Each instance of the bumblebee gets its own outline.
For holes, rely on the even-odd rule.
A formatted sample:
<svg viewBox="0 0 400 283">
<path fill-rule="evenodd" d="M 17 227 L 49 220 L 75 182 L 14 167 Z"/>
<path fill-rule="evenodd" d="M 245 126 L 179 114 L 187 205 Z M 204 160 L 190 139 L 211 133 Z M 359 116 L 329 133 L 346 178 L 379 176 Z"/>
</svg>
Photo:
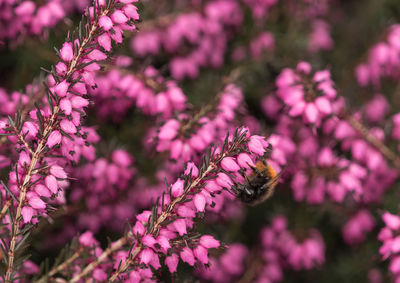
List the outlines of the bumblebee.
<svg viewBox="0 0 400 283">
<path fill-rule="evenodd" d="M 253 206 L 257 205 L 267 200 L 273 195 L 275 187 L 280 179 L 283 169 L 279 174 L 264 160 L 258 160 L 255 167 L 251 167 L 252 172 L 249 176 L 243 175 L 246 181 L 244 184 L 237 184 L 237 195 L 240 200 L 244 203 Z"/>
</svg>

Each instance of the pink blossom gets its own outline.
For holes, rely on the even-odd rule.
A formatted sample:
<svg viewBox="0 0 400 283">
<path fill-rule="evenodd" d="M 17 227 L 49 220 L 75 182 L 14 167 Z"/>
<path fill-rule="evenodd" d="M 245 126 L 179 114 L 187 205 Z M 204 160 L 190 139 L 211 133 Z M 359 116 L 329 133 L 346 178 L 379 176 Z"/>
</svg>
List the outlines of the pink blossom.
<svg viewBox="0 0 400 283">
<path fill-rule="evenodd" d="M 72 44 L 73 43 L 67 42 L 63 44 L 63 46 L 60 51 L 61 57 L 62 60 L 66 62 L 71 62 L 74 57 L 73 49 Z"/>
<path fill-rule="evenodd" d="M 180 256 L 182 260 L 183 261 L 187 263 L 192 266 L 193 266 L 195 262 L 195 258 L 194 257 L 193 252 L 190 248 L 186 247 L 185 246 L 181 252 L 180 251 Z"/>
<path fill-rule="evenodd" d="M 171 255 L 166 257 L 165 259 L 165 263 L 168 267 L 170 272 L 173 273 L 177 271 L 177 267 L 178 265 L 179 259 L 178 255 L 174 254 Z"/>
</svg>

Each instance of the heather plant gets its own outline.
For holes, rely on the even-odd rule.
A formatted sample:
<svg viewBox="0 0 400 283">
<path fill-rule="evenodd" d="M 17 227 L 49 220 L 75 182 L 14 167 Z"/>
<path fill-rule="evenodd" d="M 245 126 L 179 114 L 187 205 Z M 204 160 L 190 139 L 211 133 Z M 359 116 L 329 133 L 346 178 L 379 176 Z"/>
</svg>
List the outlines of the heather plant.
<svg viewBox="0 0 400 283">
<path fill-rule="evenodd" d="M 0 282 L 371 282 L 400 282 L 400 214 L 397 188 L 400 174 L 400 106 L 398 102 L 400 66 L 400 4 L 395 0 L 374 1 L 306 0 L 222 0 L 162 1 L 136 0 L 50 1 L 0 0 Z"/>
</svg>

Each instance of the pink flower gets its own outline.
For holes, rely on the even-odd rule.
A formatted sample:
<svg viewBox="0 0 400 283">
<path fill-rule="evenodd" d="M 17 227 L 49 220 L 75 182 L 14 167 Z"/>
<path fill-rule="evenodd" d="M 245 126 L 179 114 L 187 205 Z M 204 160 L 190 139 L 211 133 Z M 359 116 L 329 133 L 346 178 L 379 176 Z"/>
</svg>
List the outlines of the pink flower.
<svg viewBox="0 0 400 283">
<path fill-rule="evenodd" d="M 26 223 L 30 222 L 32 218 L 35 213 L 35 210 L 33 208 L 26 206 L 25 205 L 22 209 L 21 213 L 24 221 L 24 223 Z"/>
<path fill-rule="evenodd" d="M 187 234 L 186 223 L 184 219 L 178 219 L 173 222 L 173 226 L 179 234 L 180 236 L 184 236 L 182 235 Z"/>
<path fill-rule="evenodd" d="M 63 44 L 63 46 L 60 51 L 61 59 L 66 62 L 71 62 L 73 60 L 74 56 L 72 43 L 68 42 L 67 42 Z"/>
<path fill-rule="evenodd" d="M 391 260 L 390 266 L 389 264 L 389 269 L 392 273 L 396 274 L 400 272 L 400 256 L 397 256 L 395 257 Z"/>
<path fill-rule="evenodd" d="M 144 263 L 144 264 L 148 265 L 155 255 L 153 250 L 150 248 L 145 248 L 140 254 L 140 263 Z"/>
<path fill-rule="evenodd" d="M 52 165 L 50 169 L 50 173 L 57 178 L 62 179 L 66 179 L 67 177 L 67 175 L 62 167 L 56 165 Z"/>
<path fill-rule="evenodd" d="M 78 131 L 77 130 L 75 126 L 72 121 L 71 121 L 67 119 L 63 119 L 60 123 L 60 126 L 63 131 L 69 134 L 74 134 Z"/>
<path fill-rule="evenodd" d="M 99 18 L 99 26 L 103 28 L 105 31 L 109 31 L 113 26 L 113 22 L 112 21 L 108 16 L 104 15 Z"/>
<path fill-rule="evenodd" d="M 395 230 L 399 230 L 400 228 L 400 217 L 396 215 L 392 214 L 388 212 L 385 212 L 382 217 L 387 227 L 388 226 L 390 229 Z"/>
<path fill-rule="evenodd" d="M 217 176 L 216 181 L 221 187 L 230 188 L 233 184 L 233 182 L 229 176 L 224 173 L 220 172 L 222 173 L 218 173 L 218 178 Z"/>
<path fill-rule="evenodd" d="M 56 145 L 61 143 L 61 139 L 62 137 L 60 132 L 58 131 L 53 131 L 49 136 L 47 142 L 47 146 L 49 146 L 51 148 L 55 146 Z"/>
<path fill-rule="evenodd" d="M 250 156 L 246 153 L 242 153 L 238 155 L 237 160 L 238 163 L 240 167 L 245 168 L 255 167 L 255 165 L 253 161 Z"/>
<path fill-rule="evenodd" d="M 221 166 L 224 170 L 228 171 L 233 172 L 239 171 L 240 169 L 239 165 L 237 164 L 234 158 L 230 157 L 225 157 L 221 162 Z"/>
<path fill-rule="evenodd" d="M 170 272 L 173 273 L 177 271 L 177 267 L 178 265 L 179 259 L 178 255 L 174 254 L 171 255 L 165 258 L 165 264 L 167 265 Z"/>
<path fill-rule="evenodd" d="M 111 16 L 112 21 L 117 24 L 121 24 L 125 23 L 128 19 L 122 11 L 118 10 L 116 10 Z"/>
<path fill-rule="evenodd" d="M 209 260 L 208 259 L 208 253 L 207 249 L 200 245 L 193 250 L 194 255 L 201 263 L 206 264 L 207 264 Z"/>
<path fill-rule="evenodd" d="M 213 248 L 218 248 L 220 245 L 219 241 L 215 239 L 211 236 L 207 235 L 205 235 L 200 238 L 200 244 L 204 247 L 208 249 Z"/>
<path fill-rule="evenodd" d="M 171 193 L 173 197 L 178 197 L 182 195 L 184 191 L 184 181 L 182 179 L 178 179 L 171 187 Z"/>
<path fill-rule="evenodd" d="M 192 177 L 198 177 L 198 173 L 199 173 L 198 169 L 194 163 L 192 162 L 188 162 L 186 165 L 186 169 L 184 173 L 185 175 L 189 175 L 190 172 L 192 175 Z"/>
<path fill-rule="evenodd" d="M 45 209 L 46 207 L 46 205 L 44 201 L 42 200 L 37 196 L 34 196 L 30 198 L 28 202 L 31 207 L 35 209 Z"/>
<path fill-rule="evenodd" d="M 49 175 L 45 177 L 45 183 L 48 189 L 54 194 L 56 194 L 58 190 L 58 183 L 56 179 L 53 175 Z"/>
<path fill-rule="evenodd" d="M 177 134 L 177 133 L 179 126 L 179 122 L 175 120 L 171 119 L 172 120 L 168 120 L 160 129 L 160 133 L 159 131 L 158 137 L 163 140 L 172 140 Z"/>
<path fill-rule="evenodd" d="M 79 243 L 83 246 L 88 247 L 92 247 L 93 245 L 97 245 L 98 243 L 93 236 L 92 232 L 88 231 L 84 233 L 79 237 Z"/>
<path fill-rule="evenodd" d="M 187 263 L 191 266 L 194 266 L 195 260 L 193 253 L 191 249 L 187 247 L 184 247 L 182 251 L 180 252 L 180 256 L 182 260 L 183 261 Z"/>
<path fill-rule="evenodd" d="M 194 198 L 194 203 L 197 210 L 197 211 L 202 212 L 204 212 L 205 208 L 206 201 L 205 197 L 201 194 L 196 194 Z"/>
<path fill-rule="evenodd" d="M 70 84 L 64 80 L 55 86 L 54 90 L 56 94 L 60 97 L 65 97 L 66 95 Z"/>
<path fill-rule="evenodd" d="M 265 149 L 268 145 L 265 141 L 263 137 L 257 136 L 251 136 L 248 145 L 249 150 L 252 152 L 257 154 L 261 156 L 264 155 L 265 151 Z"/>
</svg>

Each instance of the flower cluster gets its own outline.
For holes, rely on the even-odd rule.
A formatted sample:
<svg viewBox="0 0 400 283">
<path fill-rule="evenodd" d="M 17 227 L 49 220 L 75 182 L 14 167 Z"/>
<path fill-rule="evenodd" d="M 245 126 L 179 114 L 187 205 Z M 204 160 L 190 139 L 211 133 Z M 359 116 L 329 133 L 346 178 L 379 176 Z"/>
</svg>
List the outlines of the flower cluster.
<svg viewBox="0 0 400 283">
<path fill-rule="evenodd" d="M 110 246 L 109 250 L 114 254 L 114 273 L 109 280 L 113 281 L 119 278 L 127 278 L 135 282 L 152 279 L 155 275 L 151 268 L 158 270 L 161 266 L 161 258 L 169 269 L 171 273 L 176 272 L 179 261 L 185 262 L 191 266 L 197 264 L 209 264 L 208 249 L 220 247 L 220 242 L 208 235 L 198 236 L 193 230 L 195 218 L 204 213 L 208 207 L 214 207 L 214 197 L 225 189 L 231 190 L 244 182 L 244 174 L 251 174 L 250 166 L 265 154 L 268 144 L 261 136 L 250 136 L 247 130 L 240 128 L 232 135 L 228 135 L 222 145 L 215 147 L 209 148 L 208 153 L 198 167 L 192 163 L 188 164 L 185 173 L 173 184 L 168 186 L 167 191 L 157 198 L 156 204 L 152 210 L 146 210 L 136 216 L 136 222 L 126 236 Z M 90 270 L 85 269 L 73 278 L 71 282 L 76 282 L 82 277 L 104 263 L 96 261 L 90 266 Z M 116 249 L 116 246 L 130 244 L 130 252 Z M 106 253 L 99 257 L 104 259 L 110 254 Z"/>
<path fill-rule="evenodd" d="M 0 31 L 0 40 L 14 40 L 18 41 L 23 40 L 23 35 L 38 35 L 42 33 L 44 29 L 53 27 L 64 18 L 66 13 L 64 8 L 62 5 L 62 1 L 56 0 L 49 1 L 38 7 L 34 1 L 20 1 L 13 0 L 9 1 L 0 1 L 0 20 L 1 24 Z"/>
<path fill-rule="evenodd" d="M 367 29 L 372 24 L 377 31 L 388 20 L 359 25 L 359 13 L 349 13 L 357 4 L 335 5 L 329 0 L 244 0 L 144 1 L 136 7 L 135 0 L 95 0 L 85 9 L 88 0 L 60 1 L 0 0 L 0 74 L 0 142 L 0 282 L 126 282 L 193 281 L 228 282 L 279 282 L 285 280 L 309 281 L 317 276 L 319 280 L 344 278 L 348 281 L 382 283 L 384 266 L 376 263 L 376 253 L 389 262 L 389 270 L 394 281 L 400 281 L 400 216 L 387 212 L 398 204 L 395 185 L 400 175 L 400 116 L 398 106 L 399 48 L 400 29 L 392 12 L 391 25 L 383 36 Z M 29 84 L 31 64 L 45 58 L 42 75 Z M 73 13 L 81 11 L 82 21 L 62 39 L 58 38 L 64 26 L 79 20 Z M 364 58 L 355 57 L 370 37 L 375 44 Z M 54 56 L 45 50 L 52 41 L 61 43 Z M 375 18 L 370 6 L 382 10 L 366 0 L 367 20 Z M 58 257 L 38 264 L 64 245 Z M 375 218 L 383 211 L 384 228 L 377 234 L 381 222 Z M 355 34 L 366 35 L 356 42 L 349 40 Z M 138 9 L 143 12 L 137 33 Z M 357 64 L 355 82 L 349 75 Z M 382 242 L 380 250 L 376 249 L 376 238 Z M 123 37 L 130 37 L 127 46 L 123 46 Z M 33 54 L 40 54 L 36 60 L 27 60 Z M 354 253 L 364 256 L 360 262 Z M 34 255 L 29 261 L 28 252 Z"/>
<path fill-rule="evenodd" d="M 13 197 L 15 201 L 15 219 L 9 218 L 6 223 L 10 223 L 11 237 L 6 249 L 9 255 L 6 276 L 6 283 L 14 277 L 14 260 L 17 238 L 20 234 L 20 222 L 21 215 L 24 223 L 36 223 L 38 215 L 46 215 L 51 197 L 57 197 L 58 202 L 64 202 L 63 194 L 59 194 L 59 190 L 65 188 L 68 184 L 68 176 L 64 169 L 66 162 L 78 162 L 81 154 L 90 159 L 94 159 L 94 148 L 89 144 L 97 139 L 92 130 L 81 125 L 81 119 L 85 114 L 85 108 L 90 104 L 87 96 L 88 88 L 95 86 L 94 73 L 100 69 L 99 61 L 109 58 L 106 52 L 112 40 L 118 43 L 122 43 L 122 31 L 135 29 L 133 21 L 138 19 L 136 8 L 130 1 L 102 1 L 87 9 L 87 22 L 81 25 L 76 39 L 68 39 L 57 53 L 61 60 L 47 78 L 46 93 L 47 104 L 41 108 L 38 104 L 35 110 L 30 111 L 24 121 L 19 114 L 14 120 L 10 118 L 1 124 L 2 131 L 10 136 L 10 141 L 16 143 L 19 156 L 14 170 L 9 173 L 9 188 L 4 187 L 9 198 Z M 10 201 L 6 205 L 10 206 Z"/>
<path fill-rule="evenodd" d="M 380 88 L 382 79 L 385 78 L 397 79 L 399 77 L 400 67 L 400 24 L 394 24 L 388 29 L 385 41 L 376 43 L 370 50 L 369 49 L 367 62 L 358 65 L 355 71 L 358 83 L 362 86 L 372 85 Z"/>
<path fill-rule="evenodd" d="M 175 79 L 180 80 L 186 78 L 196 78 L 199 74 L 199 68 L 210 66 L 216 68 L 222 65 L 227 47 L 227 42 L 233 29 L 239 26 L 242 22 L 242 13 L 238 1 L 233 1 L 219 0 L 217 1 L 211 1 L 205 4 L 202 12 L 189 12 L 178 16 L 169 20 L 166 28 L 164 21 L 161 24 L 162 28 L 151 28 L 139 34 L 132 39 L 131 45 L 135 55 L 142 56 L 159 54 L 163 49 L 170 54 L 172 58 L 169 63 L 169 67 L 171 74 Z M 184 49 L 188 50 L 181 54 Z"/>
<path fill-rule="evenodd" d="M 282 273 L 281 260 L 284 260 L 289 267 L 295 270 L 306 269 L 312 269 L 324 263 L 325 259 L 325 245 L 322 237 L 317 230 L 309 230 L 308 237 L 299 242 L 293 234 L 287 230 L 287 219 L 283 216 L 276 216 L 272 221 L 271 226 L 263 229 L 261 237 L 263 248 L 263 254 L 262 256 L 266 264 L 260 276 L 270 279 L 273 282 L 280 281 L 283 275 Z"/>
<path fill-rule="evenodd" d="M 342 232 L 345 242 L 349 244 L 359 244 L 365 241 L 366 237 L 366 233 L 371 232 L 375 225 L 375 221 L 373 217 L 369 211 L 365 210 L 361 210 L 354 214 L 348 222 L 342 227 Z"/>
<path fill-rule="evenodd" d="M 378 238 L 383 244 L 379 251 L 384 261 L 390 257 L 389 271 L 393 274 L 395 281 L 398 281 L 400 277 L 400 257 L 399 255 L 400 249 L 399 245 L 400 241 L 400 237 L 398 233 L 400 229 L 400 216 L 386 212 L 381 216 L 386 226 L 379 232 Z"/>
<path fill-rule="evenodd" d="M 87 164 L 76 170 L 72 177 L 80 181 L 73 187 L 69 199 L 71 203 L 78 203 L 83 200 L 88 211 L 81 214 L 78 222 L 79 228 L 83 228 L 88 229 L 93 232 L 97 232 L 100 227 L 104 225 L 110 225 L 121 224 L 126 219 L 130 217 L 131 209 L 124 209 L 124 206 L 115 204 L 115 200 L 120 198 L 123 192 L 127 190 L 135 172 L 133 166 L 133 158 L 123 149 L 113 151 L 109 161 L 104 158 L 98 158 L 92 163 Z M 121 219 L 121 222 L 115 222 L 110 220 Z"/>
<path fill-rule="evenodd" d="M 335 103 L 337 100 L 336 91 L 329 71 L 327 70 L 318 71 L 311 75 L 311 65 L 306 62 L 300 62 L 295 69 L 285 68 L 277 78 L 276 83 L 277 89 L 276 94 L 284 103 L 289 108 L 288 110 L 289 116 L 295 117 L 300 116 L 302 117 L 304 122 L 320 126 L 323 119 L 335 113 Z"/>
<path fill-rule="evenodd" d="M 160 128 L 156 135 L 156 150 L 159 152 L 169 150 L 171 159 L 185 161 L 194 160 L 199 157 L 199 153 L 203 153 L 204 151 L 211 143 L 224 137 L 227 131 L 232 130 L 233 122 L 237 114 L 240 110 L 243 98 L 240 88 L 230 83 L 219 96 L 216 106 L 212 105 L 205 105 L 194 117 L 184 113 L 180 114 L 176 119 L 169 119 Z"/>
<path fill-rule="evenodd" d="M 247 280 L 251 280 L 251 282 L 279 282 L 283 280 L 285 269 L 291 269 L 296 270 L 316 268 L 324 263 L 325 259 L 325 247 L 324 242 L 321 236 L 317 231 L 313 230 L 309 232 L 309 237 L 300 242 L 296 240 L 295 236 L 287 229 L 287 219 L 283 216 L 275 216 L 271 223 L 270 227 L 265 227 L 261 233 L 261 242 L 262 246 L 259 251 L 250 251 L 244 246 L 237 243 L 230 245 L 224 253 L 218 258 L 214 258 L 210 259 L 210 268 L 205 268 L 201 266 L 196 273 L 200 278 L 214 282 L 231 282 L 236 279 Z"/>
<path fill-rule="evenodd" d="M 174 81 L 167 81 L 159 75 L 157 73 L 154 68 L 148 67 L 144 75 L 125 72 L 115 69 L 103 74 L 96 76 L 95 81 L 99 88 L 89 91 L 93 96 L 96 107 L 96 111 L 101 118 L 110 118 L 115 121 L 121 121 L 128 110 L 135 106 L 140 109 L 145 114 L 154 116 L 159 115 L 164 119 L 169 118 L 176 111 L 181 111 L 185 109 L 186 97 Z"/>
</svg>

